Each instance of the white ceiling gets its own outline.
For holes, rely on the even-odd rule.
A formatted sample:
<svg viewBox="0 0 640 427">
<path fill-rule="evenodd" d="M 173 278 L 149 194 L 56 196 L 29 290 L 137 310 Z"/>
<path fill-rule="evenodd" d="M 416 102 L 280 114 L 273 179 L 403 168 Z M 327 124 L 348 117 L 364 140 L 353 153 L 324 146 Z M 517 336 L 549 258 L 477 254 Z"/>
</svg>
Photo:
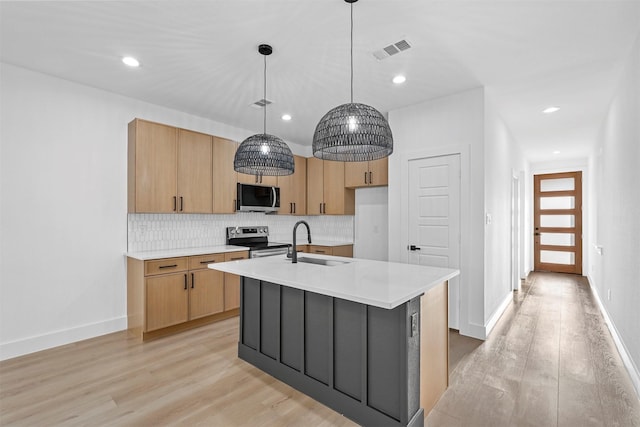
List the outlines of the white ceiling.
<svg viewBox="0 0 640 427">
<path fill-rule="evenodd" d="M 270 43 L 275 51 L 268 59 L 268 98 L 275 103 L 268 108 L 267 131 L 292 142 L 310 146 L 315 125 L 330 108 L 349 101 L 349 6 L 341 0 L 231 0 L 183 1 L 86 1 L 0 1 L 1 61 L 255 131 L 262 130 L 262 111 L 249 105 L 262 98 L 263 57 L 257 53 L 257 44 Z M 640 31 L 640 1 L 494 1 L 362 0 L 354 4 L 354 101 L 370 104 L 383 112 L 484 85 L 505 122 L 532 161 L 551 159 L 553 150 L 560 150 L 563 157 L 583 157 L 589 153 L 625 62 Z M 413 48 L 379 62 L 371 53 L 406 37 Z M 123 55 L 133 55 L 143 63 L 139 69 L 126 68 L 119 60 Z M 397 72 L 407 75 L 407 83 L 396 87 L 390 80 Z M 562 110 L 552 115 L 541 114 L 542 108 L 557 104 Z M 279 119 L 285 111 L 294 117 L 289 123 Z"/>
</svg>

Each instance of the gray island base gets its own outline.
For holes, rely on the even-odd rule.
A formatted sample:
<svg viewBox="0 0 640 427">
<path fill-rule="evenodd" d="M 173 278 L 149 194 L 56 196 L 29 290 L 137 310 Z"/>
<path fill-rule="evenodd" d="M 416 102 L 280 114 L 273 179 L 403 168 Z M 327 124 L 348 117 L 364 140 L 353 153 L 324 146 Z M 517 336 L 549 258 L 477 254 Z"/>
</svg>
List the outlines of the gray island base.
<svg viewBox="0 0 640 427">
<path fill-rule="evenodd" d="M 247 277 L 242 277 L 241 288 L 240 332 L 237 356 L 358 423 L 365 426 L 407 426 L 420 427 L 424 425 L 424 412 L 420 405 L 420 323 L 421 297 L 417 296 L 391 310 Z"/>
</svg>

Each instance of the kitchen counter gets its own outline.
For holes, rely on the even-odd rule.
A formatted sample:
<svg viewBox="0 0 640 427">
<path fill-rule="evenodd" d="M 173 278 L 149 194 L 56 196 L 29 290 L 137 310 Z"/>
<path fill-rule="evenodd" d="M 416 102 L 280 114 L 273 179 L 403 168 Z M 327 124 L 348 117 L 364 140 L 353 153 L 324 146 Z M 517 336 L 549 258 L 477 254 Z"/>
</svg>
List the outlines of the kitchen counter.
<svg viewBox="0 0 640 427">
<path fill-rule="evenodd" d="M 134 252 L 129 252 L 125 254 L 128 257 L 143 261 L 148 260 L 168 258 L 178 257 L 199 255 L 219 253 L 224 253 L 251 250 L 247 247 L 230 245 L 215 245 L 217 246 L 212 246 L 192 248 L 172 249 L 152 251 Z"/>
<path fill-rule="evenodd" d="M 294 264 L 284 256 L 277 256 L 213 264 L 209 264 L 209 268 L 282 285 L 302 290 L 387 309 L 392 309 L 428 291 L 433 287 L 458 275 L 460 270 L 371 260 L 326 256 L 315 254 L 299 254 L 298 258 L 307 258 L 322 259 L 345 262 L 344 264 L 327 266 L 301 262 Z"/>
</svg>

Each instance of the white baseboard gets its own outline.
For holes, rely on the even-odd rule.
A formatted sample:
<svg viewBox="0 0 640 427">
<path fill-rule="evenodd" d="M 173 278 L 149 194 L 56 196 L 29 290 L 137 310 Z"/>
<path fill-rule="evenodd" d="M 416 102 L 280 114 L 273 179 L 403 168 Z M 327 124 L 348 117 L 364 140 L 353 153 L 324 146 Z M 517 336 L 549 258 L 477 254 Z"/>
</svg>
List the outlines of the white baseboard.
<svg viewBox="0 0 640 427">
<path fill-rule="evenodd" d="M 127 316 L 120 317 L 67 329 L 5 343 L 0 344 L 0 360 L 5 360 L 47 349 L 119 331 L 123 330 L 127 328 Z"/>
<path fill-rule="evenodd" d="M 509 292 L 501 303 L 498 307 L 494 312 L 488 321 L 485 326 L 485 337 L 488 337 L 491 332 L 502 315 L 512 301 L 513 299 L 513 293 Z"/>
<path fill-rule="evenodd" d="M 595 299 L 611 334 L 613 338 L 617 349 L 620 355 L 624 365 L 629 374 L 631 380 L 636 392 L 638 399 L 640 399 L 640 371 L 630 356 L 628 351 L 617 330 L 614 323 L 611 320 L 602 302 L 597 289 L 593 284 L 594 282 L 589 274 L 587 278 L 591 289 L 595 297 Z"/>
</svg>

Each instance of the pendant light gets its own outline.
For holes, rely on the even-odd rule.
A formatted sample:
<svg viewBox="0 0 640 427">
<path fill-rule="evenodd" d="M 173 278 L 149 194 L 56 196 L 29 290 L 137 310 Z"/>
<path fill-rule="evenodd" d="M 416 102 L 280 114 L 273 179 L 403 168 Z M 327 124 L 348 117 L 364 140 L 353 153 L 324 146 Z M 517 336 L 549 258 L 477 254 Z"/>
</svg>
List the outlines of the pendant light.
<svg viewBox="0 0 640 427">
<path fill-rule="evenodd" d="M 321 159 L 350 162 L 375 160 L 389 156 L 393 151 L 393 138 L 391 130 L 387 121 L 379 111 L 368 105 L 353 102 L 353 4 L 358 0 L 344 0 L 350 4 L 351 12 L 351 56 L 351 102 L 336 107 L 326 113 L 317 125 L 314 133 L 312 146 L 314 156 Z"/>
<path fill-rule="evenodd" d="M 290 175 L 294 173 L 294 158 L 290 149 L 284 141 L 280 138 L 266 133 L 266 112 L 267 106 L 265 102 L 263 114 L 263 133 L 250 136 L 242 142 L 235 153 L 234 162 L 234 170 L 241 173 L 250 174 L 254 174 L 257 176 L 277 176 Z M 260 44 L 257 51 L 264 56 L 264 99 L 266 102 L 266 69 L 266 57 L 273 52 L 272 46 L 265 44 Z"/>
</svg>

